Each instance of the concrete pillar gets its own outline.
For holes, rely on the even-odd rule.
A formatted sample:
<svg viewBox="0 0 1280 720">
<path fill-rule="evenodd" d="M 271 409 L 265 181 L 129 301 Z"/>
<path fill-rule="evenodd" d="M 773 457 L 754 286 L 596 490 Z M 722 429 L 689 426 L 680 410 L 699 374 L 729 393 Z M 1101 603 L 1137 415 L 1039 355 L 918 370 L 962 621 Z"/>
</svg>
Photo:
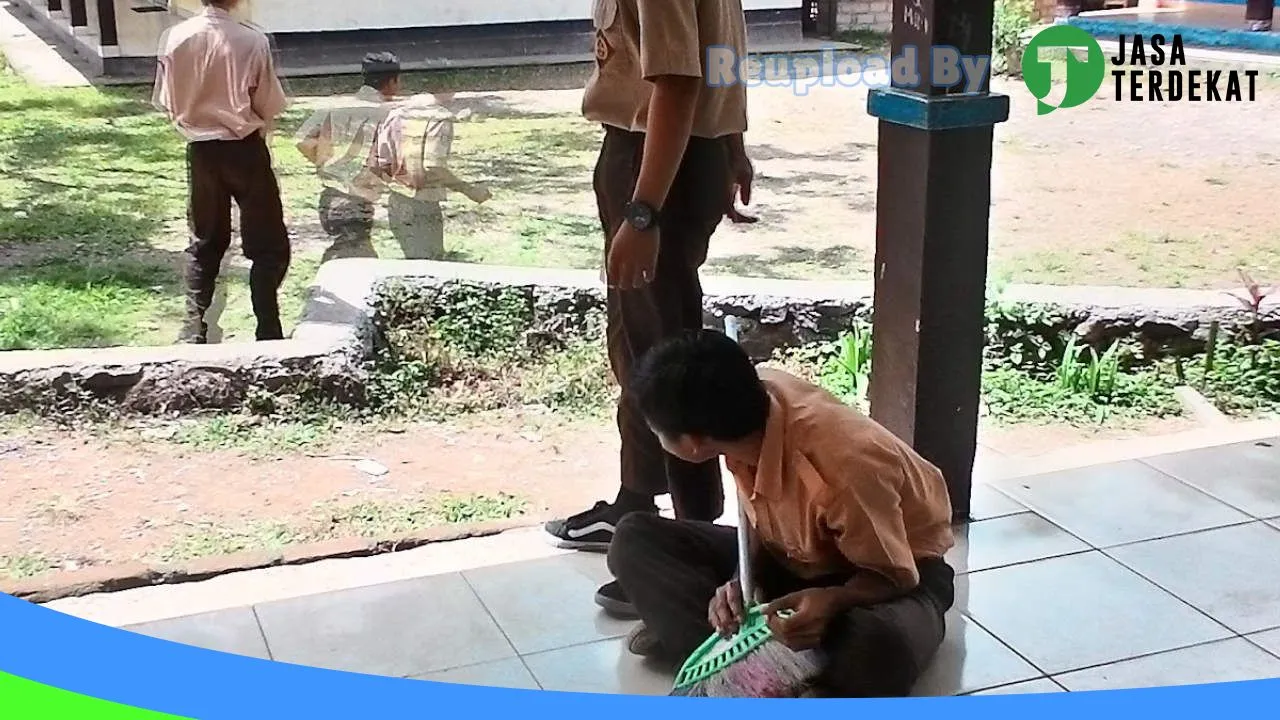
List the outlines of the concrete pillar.
<svg viewBox="0 0 1280 720">
<path fill-rule="evenodd" d="M 1008 118 L 1009 98 L 988 92 L 994 0 L 893 0 L 892 58 L 907 58 L 915 48 L 917 75 L 891 73 L 894 85 L 870 92 L 867 111 L 879 119 L 877 226 L 875 267 L 874 343 L 870 399 L 872 416 L 911 445 L 945 474 L 956 520 L 969 520 L 973 465 L 976 453 L 985 323 L 985 300 L 993 127 Z M 978 91 L 966 94 L 964 84 L 943 88 L 933 74 L 932 48 L 954 48 L 965 56 L 988 59 Z"/>
</svg>

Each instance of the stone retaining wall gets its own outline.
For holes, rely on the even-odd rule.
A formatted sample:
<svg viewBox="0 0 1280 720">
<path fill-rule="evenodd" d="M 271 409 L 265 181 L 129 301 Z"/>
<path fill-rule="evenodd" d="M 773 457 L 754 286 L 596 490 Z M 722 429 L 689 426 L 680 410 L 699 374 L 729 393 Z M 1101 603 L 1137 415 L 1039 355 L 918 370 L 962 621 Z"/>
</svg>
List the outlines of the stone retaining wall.
<svg viewBox="0 0 1280 720">
<path fill-rule="evenodd" d="M 239 407 L 253 387 L 279 391 L 310 390 L 345 399 L 359 399 L 377 338 L 375 308 L 380 293 L 390 281 L 422 291 L 457 281 L 517 289 L 534 306 L 535 324 L 552 336 L 604 306 L 604 291 L 597 272 L 510 268 L 452 263 L 352 259 L 326 263 L 319 272 L 299 326 L 290 340 L 250 344 L 0 352 L 0 411 L 70 405 L 89 398 L 110 401 L 131 412 L 156 413 Z M 1003 302 L 1053 307 L 1046 329 L 1074 332 L 1090 342 L 1103 343 L 1119 338 L 1131 338 L 1151 347 L 1180 353 L 1198 348 L 1214 320 L 1229 328 L 1253 321 L 1237 300 L 1221 292 L 1118 288 L 1012 286 L 1003 293 Z M 711 277 L 705 279 L 707 324 L 718 327 L 727 313 L 743 319 L 742 342 L 756 358 L 765 358 L 776 348 L 834 337 L 856 318 L 869 318 L 873 288 L 869 283 L 767 280 Z M 1280 305 L 1273 303 L 1263 309 L 1265 327 L 1280 328 Z"/>
</svg>

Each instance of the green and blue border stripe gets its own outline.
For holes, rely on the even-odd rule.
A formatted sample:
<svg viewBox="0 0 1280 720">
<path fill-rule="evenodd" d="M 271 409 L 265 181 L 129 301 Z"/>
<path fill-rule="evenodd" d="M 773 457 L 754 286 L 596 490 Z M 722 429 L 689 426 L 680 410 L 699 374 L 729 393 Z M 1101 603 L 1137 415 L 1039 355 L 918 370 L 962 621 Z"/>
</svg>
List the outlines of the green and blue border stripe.
<svg viewBox="0 0 1280 720">
<path fill-rule="evenodd" d="M 461 686 L 330 671 L 207 651 L 101 626 L 0 594 L 0 718 L 7 720 L 245 720 L 516 717 L 522 718 L 607 717 L 613 720 L 650 720 L 657 712 L 666 720 L 705 720 L 709 713 L 764 714 L 772 709 L 753 700 L 712 701 L 682 698 L 593 695 Z M 812 701 L 825 703 L 812 709 L 837 716 L 970 720 L 1080 720 L 1125 720 L 1153 716 L 1168 720 L 1196 720 L 1233 713 L 1269 716 L 1280 701 L 1280 679 L 1249 682 L 1119 691 L 974 697 Z"/>
</svg>

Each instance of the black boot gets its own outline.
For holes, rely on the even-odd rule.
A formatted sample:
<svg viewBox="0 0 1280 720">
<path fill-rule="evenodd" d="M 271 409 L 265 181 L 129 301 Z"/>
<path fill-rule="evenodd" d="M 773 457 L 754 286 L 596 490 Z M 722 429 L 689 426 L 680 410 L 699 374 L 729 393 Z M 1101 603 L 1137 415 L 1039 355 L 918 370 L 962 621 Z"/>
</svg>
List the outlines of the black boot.
<svg viewBox="0 0 1280 720">
<path fill-rule="evenodd" d="M 264 260 L 255 260 L 250 271 L 250 290 L 253 309 L 257 322 L 256 341 L 270 341 L 284 339 L 278 300 L 278 290 L 287 272 L 289 261 L 275 262 Z"/>
</svg>

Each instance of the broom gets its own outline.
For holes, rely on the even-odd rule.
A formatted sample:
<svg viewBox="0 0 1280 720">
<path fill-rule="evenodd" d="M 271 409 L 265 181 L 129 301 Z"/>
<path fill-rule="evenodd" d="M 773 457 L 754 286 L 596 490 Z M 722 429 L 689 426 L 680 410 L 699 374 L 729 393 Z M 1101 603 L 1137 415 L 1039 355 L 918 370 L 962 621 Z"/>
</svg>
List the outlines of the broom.
<svg viewBox="0 0 1280 720">
<path fill-rule="evenodd" d="M 751 575 L 750 538 L 750 523 L 745 510 L 748 501 L 740 495 L 737 534 L 740 587 L 746 612 L 740 628 L 731 638 L 724 638 L 714 633 L 688 658 L 677 675 L 671 695 L 691 697 L 719 697 L 782 698 L 798 696 L 821 670 L 816 653 L 793 651 L 774 638 L 761 604 L 756 603 Z M 738 337 L 736 318 L 727 317 L 726 334 L 736 341 Z M 791 615 L 785 610 L 780 617 Z"/>
</svg>

